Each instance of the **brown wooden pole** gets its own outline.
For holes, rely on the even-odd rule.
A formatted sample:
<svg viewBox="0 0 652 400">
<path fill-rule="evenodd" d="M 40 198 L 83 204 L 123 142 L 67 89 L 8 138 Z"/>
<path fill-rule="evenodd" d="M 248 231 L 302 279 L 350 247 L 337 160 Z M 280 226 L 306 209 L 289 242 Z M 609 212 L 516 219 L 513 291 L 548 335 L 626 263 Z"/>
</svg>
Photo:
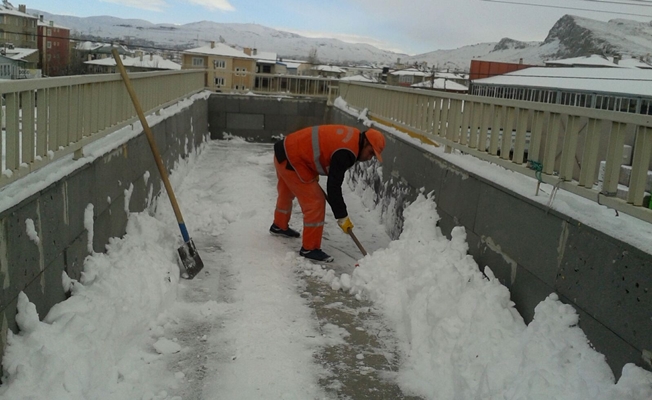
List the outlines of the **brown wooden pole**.
<svg viewBox="0 0 652 400">
<path fill-rule="evenodd" d="M 130 96 L 145 133 L 153 155 L 158 169 L 166 190 L 179 225 L 182 226 L 182 233 L 186 242 L 189 240 L 187 230 L 184 235 L 185 226 L 181 212 L 168 177 L 167 171 L 161 159 L 161 156 L 157 148 L 155 140 L 144 114 L 142 108 L 116 48 L 112 48 L 112 54 Z"/>
</svg>

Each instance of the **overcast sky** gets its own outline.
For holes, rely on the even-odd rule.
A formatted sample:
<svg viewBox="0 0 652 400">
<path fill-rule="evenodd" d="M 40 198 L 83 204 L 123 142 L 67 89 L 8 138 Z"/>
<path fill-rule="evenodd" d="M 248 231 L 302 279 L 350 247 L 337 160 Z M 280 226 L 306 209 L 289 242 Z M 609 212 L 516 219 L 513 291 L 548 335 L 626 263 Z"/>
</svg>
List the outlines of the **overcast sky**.
<svg viewBox="0 0 652 400">
<path fill-rule="evenodd" d="M 406 2 L 391 0 L 157 0 L 25 0 L 26 7 L 56 14 L 65 14 L 81 17 L 107 15 L 123 18 L 143 19 L 155 23 L 171 23 L 182 24 L 205 20 L 234 23 L 254 23 L 311 37 L 334 37 L 344 41 L 368 43 L 380 48 L 414 55 L 440 49 L 451 49 L 483 42 L 496 42 L 505 37 L 523 41 L 543 41 L 553 24 L 566 13 L 604 21 L 615 18 L 622 18 L 649 22 L 652 18 L 652 0 L 499 0 L 492 1 L 474 0 L 414 0 Z M 525 3 L 545 5 L 545 7 L 517 4 L 513 3 Z M 588 11 L 599 10 L 607 12 Z"/>
</svg>

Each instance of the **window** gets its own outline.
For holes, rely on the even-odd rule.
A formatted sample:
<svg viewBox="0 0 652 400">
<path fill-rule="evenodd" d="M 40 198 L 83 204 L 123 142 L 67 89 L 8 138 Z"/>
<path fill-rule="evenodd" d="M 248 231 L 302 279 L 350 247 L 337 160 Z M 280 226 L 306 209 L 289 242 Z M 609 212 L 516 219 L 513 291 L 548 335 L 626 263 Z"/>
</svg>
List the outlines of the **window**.
<svg viewBox="0 0 652 400">
<path fill-rule="evenodd" d="M 238 67 L 234 70 L 236 71 L 235 75 L 238 76 L 240 75 L 240 68 Z M 236 88 L 237 90 L 237 87 Z"/>
<path fill-rule="evenodd" d="M 412 84 L 414 79 L 414 76 L 410 75 L 400 75 L 399 78 L 399 83 L 405 83 Z"/>
<path fill-rule="evenodd" d="M 224 60 L 214 60 L 213 62 L 214 68 L 226 69 L 226 61 Z"/>
<path fill-rule="evenodd" d="M 47 36 L 52 36 L 52 31 L 51 29 L 47 29 Z"/>
<path fill-rule="evenodd" d="M 215 80 L 215 86 L 220 87 L 224 85 L 225 83 L 225 79 L 222 77 L 216 77 Z"/>
<path fill-rule="evenodd" d="M 196 67 L 203 67 L 204 65 L 204 58 L 198 57 L 193 57 L 192 60 L 192 65 Z"/>
<path fill-rule="evenodd" d="M 47 41 L 47 47 L 49 50 L 52 46 L 52 43 L 49 41 Z"/>
</svg>

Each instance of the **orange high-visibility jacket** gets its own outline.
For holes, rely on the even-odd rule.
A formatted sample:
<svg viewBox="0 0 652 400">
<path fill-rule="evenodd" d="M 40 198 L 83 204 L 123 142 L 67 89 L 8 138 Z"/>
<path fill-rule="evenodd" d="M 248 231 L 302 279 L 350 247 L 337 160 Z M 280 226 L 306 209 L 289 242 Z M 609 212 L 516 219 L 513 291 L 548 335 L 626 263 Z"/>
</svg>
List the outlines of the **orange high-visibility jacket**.
<svg viewBox="0 0 652 400">
<path fill-rule="evenodd" d="M 290 134 L 284 140 L 285 153 L 290 163 L 303 182 L 309 182 L 313 180 L 319 175 L 328 175 L 332 154 L 338 150 L 343 149 L 349 149 L 357 160 L 359 149 L 360 130 L 344 125 L 322 125 L 305 128 Z"/>
</svg>

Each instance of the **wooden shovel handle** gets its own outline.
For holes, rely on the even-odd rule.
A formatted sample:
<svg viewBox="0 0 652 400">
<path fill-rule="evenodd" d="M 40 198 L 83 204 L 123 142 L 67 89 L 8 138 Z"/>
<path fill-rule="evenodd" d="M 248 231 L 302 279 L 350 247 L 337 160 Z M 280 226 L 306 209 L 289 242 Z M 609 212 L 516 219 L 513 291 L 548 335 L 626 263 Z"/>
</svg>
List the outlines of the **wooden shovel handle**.
<svg viewBox="0 0 652 400">
<path fill-rule="evenodd" d="M 353 232 L 352 228 L 347 231 L 347 232 L 351 237 L 363 255 L 364 256 L 368 255 L 367 254 L 367 253 L 360 242 L 357 238 Z"/>
<path fill-rule="evenodd" d="M 171 185 L 169 180 L 167 171 L 161 159 L 161 156 L 157 148 L 155 140 L 144 114 L 142 108 L 116 48 L 112 48 L 112 53 L 127 90 L 130 96 L 137 114 L 143 127 L 145 133 L 161 177 L 162 179 L 177 220 L 179 224 L 184 241 L 189 242 L 189 236 L 184 223 L 183 218 Z"/>
<path fill-rule="evenodd" d="M 364 248 L 353 232 L 351 227 L 346 233 L 350 236 L 363 255 L 364 256 L 368 255 L 367 254 L 366 250 Z M 328 195 L 320 185 L 320 188 L 325 197 L 325 198 L 328 203 Z"/>
</svg>

